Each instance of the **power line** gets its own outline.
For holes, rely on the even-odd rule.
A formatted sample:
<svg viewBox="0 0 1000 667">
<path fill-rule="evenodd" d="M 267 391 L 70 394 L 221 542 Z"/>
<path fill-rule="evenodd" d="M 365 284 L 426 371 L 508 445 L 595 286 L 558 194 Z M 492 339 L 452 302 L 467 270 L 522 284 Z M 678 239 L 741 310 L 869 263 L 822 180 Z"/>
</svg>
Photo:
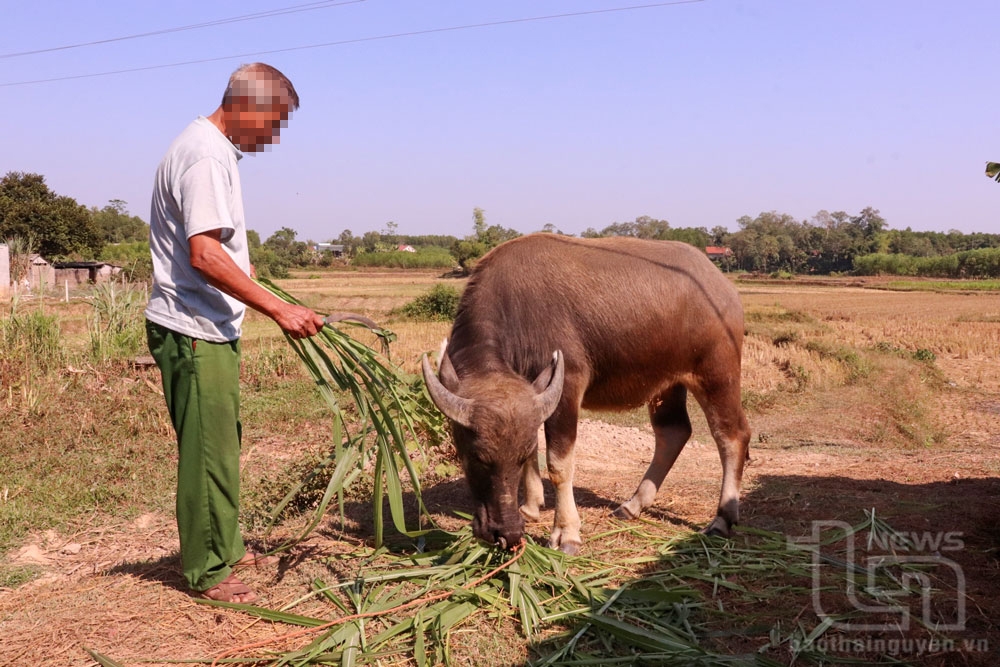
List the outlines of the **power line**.
<svg viewBox="0 0 1000 667">
<path fill-rule="evenodd" d="M 4 54 L 0 54 L 0 59 L 4 59 L 79 48 L 141 38 L 184 31 L 278 16 L 359 3 L 366 0 L 325 0 L 318 2 L 314 2 L 286 7 L 260 12 L 170 28 L 68 45 Z"/>
<path fill-rule="evenodd" d="M 670 1 L 628 6 L 503 20 L 395 33 L 383 35 L 349 39 L 316 44 L 253 52 L 140 67 L 93 73 L 24 81 L 0 83 L 0 87 L 9 87 L 97 77 L 184 66 L 203 63 L 284 53 L 305 50 L 422 35 L 474 29 L 486 27 L 609 13 L 630 11 L 678 5 L 700 3 L 706 0 L 672 0 Z"/>
</svg>

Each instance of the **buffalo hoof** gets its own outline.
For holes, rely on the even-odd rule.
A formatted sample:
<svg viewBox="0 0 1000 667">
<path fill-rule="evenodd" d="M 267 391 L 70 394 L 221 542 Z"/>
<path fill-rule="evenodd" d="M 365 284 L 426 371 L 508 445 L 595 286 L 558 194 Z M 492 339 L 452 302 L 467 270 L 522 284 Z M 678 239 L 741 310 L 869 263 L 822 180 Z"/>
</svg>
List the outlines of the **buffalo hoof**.
<svg viewBox="0 0 1000 667">
<path fill-rule="evenodd" d="M 633 520 L 638 518 L 639 514 L 635 512 L 624 503 L 613 511 L 613 516 L 620 519 L 627 520 Z"/>
<path fill-rule="evenodd" d="M 701 531 L 704 535 L 726 538 L 732 537 L 732 531 L 728 522 L 720 516 L 716 516 L 710 524 Z"/>
<path fill-rule="evenodd" d="M 527 505 L 521 505 L 519 508 L 519 512 L 524 519 L 531 522 L 540 522 L 540 512 L 538 507 L 533 508 Z"/>
<path fill-rule="evenodd" d="M 564 531 L 558 527 L 553 530 L 548 544 L 549 548 L 559 550 L 568 555 L 576 555 L 582 546 L 582 542 L 577 531 Z"/>
<path fill-rule="evenodd" d="M 579 553 L 583 543 L 576 541 L 567 541 L 557 545 L 549 544 L 550 548 L 556 549 L 568 555 L 573 556 Z"/>
</svg>

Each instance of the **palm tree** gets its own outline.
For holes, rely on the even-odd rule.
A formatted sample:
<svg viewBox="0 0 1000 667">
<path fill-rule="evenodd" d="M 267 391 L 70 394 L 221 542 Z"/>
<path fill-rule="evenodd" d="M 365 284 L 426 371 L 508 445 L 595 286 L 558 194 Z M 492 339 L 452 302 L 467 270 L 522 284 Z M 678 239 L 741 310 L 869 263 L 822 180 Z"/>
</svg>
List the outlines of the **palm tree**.
<svg viewBox="0 0 1000 667">
<path fill-rule="evenodd" d="M 1000 163 L 994 162 L 987 162 L 985 174 L 990 178 L 994 178 L 998 182 L 1000 182 Z"/>
</svg>

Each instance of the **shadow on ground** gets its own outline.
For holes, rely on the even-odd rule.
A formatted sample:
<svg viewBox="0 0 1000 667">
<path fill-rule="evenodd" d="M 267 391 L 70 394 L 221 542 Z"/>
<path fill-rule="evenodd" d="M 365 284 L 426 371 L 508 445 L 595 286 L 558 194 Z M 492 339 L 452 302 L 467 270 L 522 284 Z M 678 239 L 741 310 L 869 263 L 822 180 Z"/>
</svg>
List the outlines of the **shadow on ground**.
<svg viewBox="0 0 1000 667">
<path fill-rule="evenodd" d="M 727 653 L 754 655 L 768 645 L 777 627 L 779 636 L 793 636 L 797 625 L 807 631 L 820 627 L 826 617 L 835 622 L 817 636 L 824 651 L 838 659 L 885 664 L 886 656 L 916 665 L 995 665 L 1000 638 L 1000 526 L 995 518 L 1000 504 L 1000 478 L 957 479 L 908 484 L 882 479 L 855 479 L 841 476 L 759 475 L 740 505 L 745 530 L 729 541 L 713 542 L 699 536 L 682 537 L 676 553 L 667 551 L 640 576 L 654 576 L 691 564 L 692 553 L 708 578 L 719 576 L 718 561 L 728 562 L 727 548 L 776 549 L 802 554 L 787 567 L 769 568 L 768 559 L 749 560 L 745 570 L 721 574 L 721 580 L 746 592 L 707 582 L 698 586 L 703 598 L 732 616 L 728 626 L 714 635 L 714 649 Z M 780 661 L 795 660 L 788 643 L 762 652 Z M 684 549 L 686 543 L 704 543 L 707 548 Z M 881 595 L 867 596 L 869 585 L 881 590 Z M 852 537 L 840 531 L 863 525 Z M 773 532 L 772 537 L 754 533 L 753 528 Z M 640 577 L 632 585 L 646 585 Z M 870 526 L 872 514 L 879 524 Z"/>
</svg>

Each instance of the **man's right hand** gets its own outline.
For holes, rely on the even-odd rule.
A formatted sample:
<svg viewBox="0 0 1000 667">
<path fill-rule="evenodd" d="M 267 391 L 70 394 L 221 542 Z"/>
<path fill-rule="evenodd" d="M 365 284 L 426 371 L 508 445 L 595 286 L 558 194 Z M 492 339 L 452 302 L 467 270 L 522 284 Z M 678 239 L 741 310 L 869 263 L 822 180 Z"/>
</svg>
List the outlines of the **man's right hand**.
<svg viewBox="0 0 1000 667">
<path fill-rule="evenodd" d="M 285 303 L 278 311 L 274 313 L 273 318 L 283 331 L 294 339 L 300 339 L 313 336 L 321 330 L 325 324 L 323 317 L 308 308 L 298 305 Z"/>
</svg>

